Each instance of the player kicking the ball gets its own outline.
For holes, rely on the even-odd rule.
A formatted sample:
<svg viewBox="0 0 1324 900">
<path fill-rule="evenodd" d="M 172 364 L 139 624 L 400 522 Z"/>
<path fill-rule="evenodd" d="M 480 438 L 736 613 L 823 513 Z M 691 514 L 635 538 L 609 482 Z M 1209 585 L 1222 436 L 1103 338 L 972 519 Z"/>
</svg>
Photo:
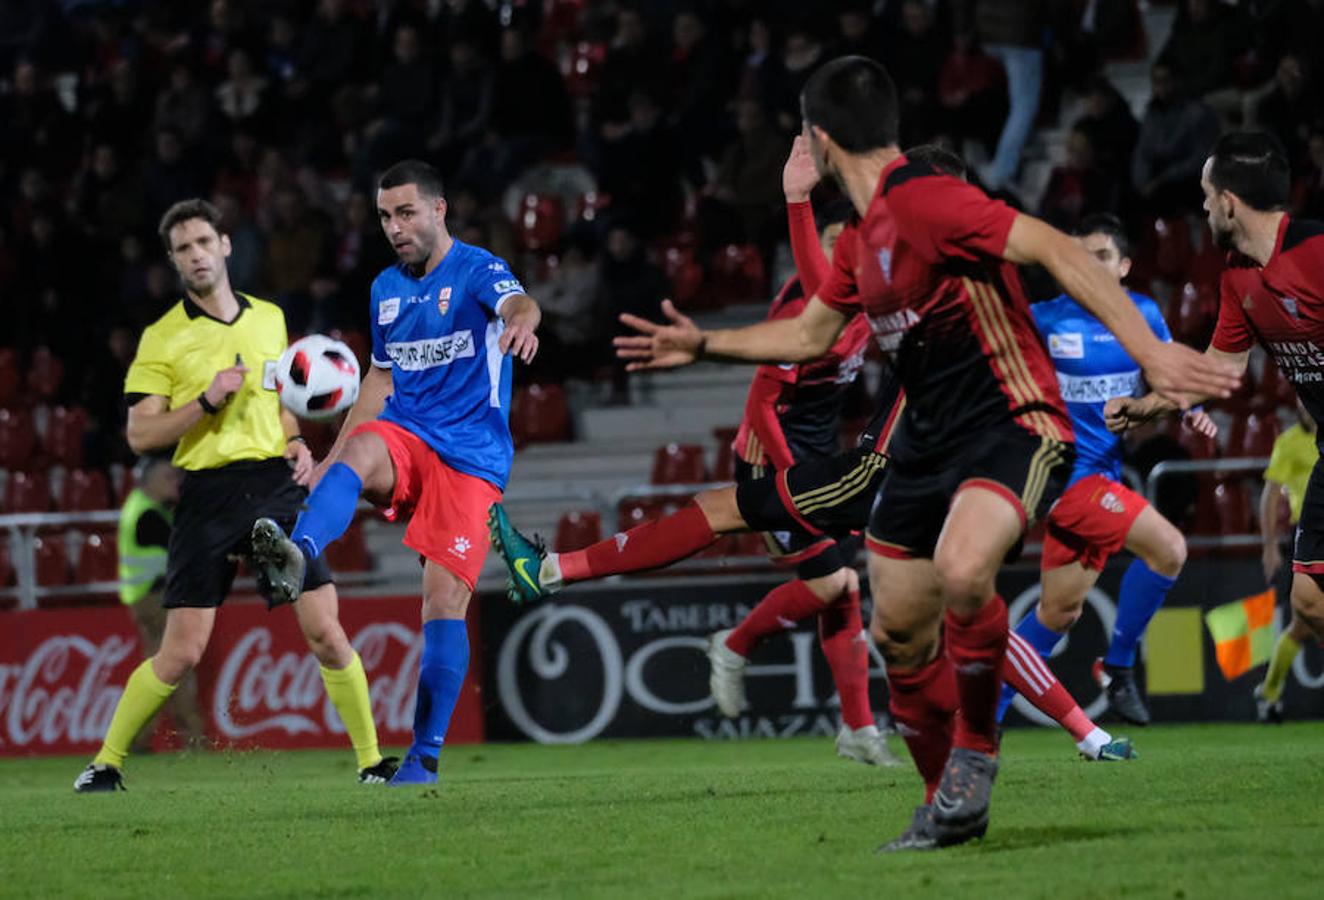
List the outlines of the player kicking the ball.
<svg viewBox="0 0 1324 900">
<path fill-rule="evenodd" d="M 400 262 L 380 274 L 371 287 L 372 366 L 303 511 L 288 538 L 276 522 L 264 518 L 253 524 L 252 541 L 256 560 L 279 593 L 295 596 L 327 547 L 348 529 L 360 494 L 387 508 L 388 518 L 409 518 L 404 543 L 423 558 L 423 634 L 413 742 L 391 785 L 435 783 L 440 750 L 468 668 L 467 608 L 487 551 L 485 516 L 506 485 L 514 449 L 508 422 L 513 355 L 528 363 L 536 354 L 540 311 L 502 259 L 450 237 L 445 226 L 446 205 L 439 173 L 429 164 L 413 160 L 395 164 L 379 178 L 377 200 L 380 223 Z"/>
<path fill-rule="evenodd" d="M 1045 662 L 1065 633 L 1080 617 L 1087 592 L 1096 582 L 1108 558 L 1124 547 L 1137 555 L 1123 577 L 1116 620 L 1103 666 L 1110 709 L 1121 719 L 1135 725 L 1148 725 L 1150 717 L 1135 680 L 1133 667 L 1140 638 L 1178 576 L 1187 555 L 1182 534 L 1141 496 L 1120 483 L 1123 442 L 1106 428 L 1104 402 L 1119 396 L 1133 397 L 1140 386 L 1140 369 L 1109 331 L 1077 302 L 1065 295 L 1030 307 L 1054 364 L 1075 435 L 1077 455 L 1067 488 L 1048 516 L 1042 559 L 1042 590 L 1038 605 L 1014 630 Z M 1120 283 L 1130 270 L 1127 239 L 1120 221 L 1107 214 L 1086 217 L 1075 232 L 1080 244 Z M 1149 297 L 1127 292 L 1158 340 L 1171 341 L 1169 330 L 1156 303 Z M 1187 425 L 1212 436 L 1216 428 L 1206 413 L 1187 413 Z M 1031 669 L 1037 661 L 1018 646 L 1009 650 L 1010 666 Z M 1001 720 L 1013 697 L 1006 689 L 998 712 Z"/>
<path fill-rule="evenodd" d="M 910 162 L 897 148 L 898 104 L 892 80 L 877 62 L 847 56 L 824 65 L 808 80 L 801 97 L 806 132 L 820 172 L 833 174 L 861 216 L 855 254 L 835 254 L 833 276 L 797 318 L 706 334 L 676 321 L 661 325 L 630 318 L 642 336 L 617 338 L 618 351 L 637 369 L 672 368 L 703 358 L 789 362 L 811 359 L 831 345 L 846 322 L 862 306 L 905 389 L 906 406 L 889 449 L 890 460 L 867 532 L 874 611 L 871 630 L 887 662 L 895 717 L 926 784 L 926 802 L 890 849 L 926 848 L 964 842 L 985 833 L 997 763 L 997 709 L 1008 637 L 1006 606 L 996 592 L 995 577 L 1004 559 L 1014 555 L 1030 522 L 1045 514 L 1069 477 L 1073 454 L 1069 420 L 1048 357 L 1035 331 L 1015 264 L 1041 264 L 1119 337 L 1156 388 L 1178 397 L 1192 391 L 1226 396 L 1240 380 L 1234 371 L 1185 347 L 1158 341 L 1118 284 L 1071 238 L 925 163 Z M 882 291 L 853 290 L 853 269 L 872 258 L 882 270 Z"/>
</svg>

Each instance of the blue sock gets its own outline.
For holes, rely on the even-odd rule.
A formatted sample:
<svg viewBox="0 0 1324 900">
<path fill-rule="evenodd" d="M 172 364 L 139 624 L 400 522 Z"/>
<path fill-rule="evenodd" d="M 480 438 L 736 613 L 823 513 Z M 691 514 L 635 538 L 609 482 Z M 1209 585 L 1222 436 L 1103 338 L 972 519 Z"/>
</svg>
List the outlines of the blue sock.
<svg viewBox="0 0 1324 900">
<path fill-rule="evenodd" d="M 307 499 L 304 510 L 297 519 L 290 538 L 313 560 L 321 555 L 329 544 L 341 536 L 352 522 L 363 483 L 354 470 L 346 464 L 338 462 L 329 467 Z"/>
<path fill-rule="evenodd" d="M 414 741 L 409 752 L 437 759 L 467 672 L 470 653 L 466 622 L 460 619 L 439 619 L 423 623 L 424 645 L 421 658 L 414 724 Z"/>
<path fill-rule="evenodd" d="M 1107 665 L 1128 668 L 1134 665 L 1138 643 L 1150 621 L 1163 603 L 1167 593 L 1177 579 L 1155 573 L 1140 559 L 1135 559 L 1125 572 L 1121 583 L 1118 609 L 1110 645 L 1104 660 Z"/>
<path fill-rule="evenodd" d="M 1042 658 L 1046 661 L 1064 635 L 1052 631 L 1037 619 L 1037 606 L 1014 628 L 1015 632 L 1034 648 Z M 1009 684 L 1004 685 L 997 712 L 997 720 L 1001 722 L 1014 698 L 1016 692 Z"/>
</svg>

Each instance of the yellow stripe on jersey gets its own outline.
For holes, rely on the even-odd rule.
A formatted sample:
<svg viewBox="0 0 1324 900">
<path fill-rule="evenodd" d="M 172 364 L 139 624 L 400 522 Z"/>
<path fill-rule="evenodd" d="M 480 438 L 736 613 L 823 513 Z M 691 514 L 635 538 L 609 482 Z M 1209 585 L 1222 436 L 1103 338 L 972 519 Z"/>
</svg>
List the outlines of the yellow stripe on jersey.
<svg viewBox="0 0 1324 900">
<path fill-rule="evenodd" d="M 183 435 L 174 454 L 174 464 L 186 470 L 212 469 L 243 460 L 260 460 L 283 456 L 285 445 L 278 397 L 274 387 L 274 365 L 288 343 L 283 311 L 273 303 L 237 294 L 242 309 L 230 324 L 211 317 L 186 298 L 145 329 L 125 380 L 124 393 L 158 395 L 167 398 L 171 410 L 195 401 L 210 385 L 217 371 L 234 366 L 237 355 L 248 369 L 243 386 L 217 414 L 206 416 Z"/>
</svg>

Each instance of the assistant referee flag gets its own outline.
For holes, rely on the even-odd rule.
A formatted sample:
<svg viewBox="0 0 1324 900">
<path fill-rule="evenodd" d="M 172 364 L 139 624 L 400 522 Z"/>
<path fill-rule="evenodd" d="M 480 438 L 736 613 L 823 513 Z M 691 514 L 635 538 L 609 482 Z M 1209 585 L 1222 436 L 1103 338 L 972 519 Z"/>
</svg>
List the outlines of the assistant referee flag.
<svg viewBox="0 0 1324 900">
<path fill-rule="evenodd" d="M 1261 593 L 1219 606 L 1206 612 L 1205 620 L 1215 644 L 1217 662 L 1225 677 L 1231 680 L 1269 660 L 1273 646 L 1273 618 L 1277 596 L 1272 588 Z"/>
</svg>

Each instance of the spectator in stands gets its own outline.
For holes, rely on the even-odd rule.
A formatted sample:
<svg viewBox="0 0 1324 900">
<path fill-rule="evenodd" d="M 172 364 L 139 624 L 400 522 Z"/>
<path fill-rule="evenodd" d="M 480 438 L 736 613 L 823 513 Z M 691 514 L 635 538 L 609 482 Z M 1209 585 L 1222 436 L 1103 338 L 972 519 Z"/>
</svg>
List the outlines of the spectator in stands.
<svg viewBox="0 0 1324 900">
<path fill-rule="evenodd" d="M 686 155 L 685 168 L 694 182 L 702 179 L 702 157 L 717 152 L 728 134 L 730 118 L 725 112 L 726 96 L 714 86 L 729 84 L 728 53 L 719 43 L 701 16 L 692 8 L 683 8 L 674 16 L 672 29 L 673 47 L 670 64 L 666 73 L 670 100 L 668 104 L 670 126 L 686 138 L 679 146 Z"/>
<path fill-rule="evenodd" d="M 533 365 L 534 374 L 542 380 L 561 381 L 568 377 L 590 377 L 595 369 L 606 364 L 609 352 L 606 342 L 608 313 L 599 306 L 606 296 L 599 289 L 603 277 L 596 255 L 596 247 L 591 231 L 581 228 L 572 232 L 556 265 L 549 265 L 546 272 L 532 281 L 530 291 L 538 297 L 543 319 L 539 331 L 540 341 L 539 354 Z"/>
<path fill-rule="evenodd" d="M 306 94 L 315 102 L 325 102 L 335 90 L 344 85 L 360 81 L 368 55 L 367 39 L 372 30 L 350 16 L 345 0 L 318 0 L 316 12 L 311 21 L 304 26 L 298 47 L 296 67 L 299 93 Z"/>
<path fill-rule="evenodd" d="M 1220 132 L 1218 115 L 1202 100 L 1187 95 L 1171 67 L 1159 61 L 1151 69 L 1152 96 L 1140 128 L 1131 166 L 1132 184 L 1148 210 L 1157 215 L 1172 215 L 1200 208 L 1202 201 L 1198 185 L 1201 168 Z"/>
<path fill-rule="evenodd" d="M 663 272 L 647 259 L 638 233 L 632 225 L 621 219 L 610 224 L 606 237 L 606 251 L 599 287 L 601 307 L 608 312 L 608 320 L 613 323 L 614 334 L 624 333 L 618 317 L 624 312 L 654 321 L 661 316 L 661 302 L 669 293 L 669 285 Z M 629 377 L 623 360 L 614 359 L 612 402 L 622 404 L 630 402 Z"/>
<path fill-rule="evenodd" d="M 79 223 L 97 236 L 113 241 L 145 224 L 142 184 L 135 172 L 125 171 L 115 146 L 107 141 L 93 147 L 88 167 L 77 177 L 74 192 L 74 207 Z"/>
<path fill-rule="evenodd" d="M 212 201 L 221 214 L 220 229 L 230 238 L 231 252 L 227 265 L 231 282 L 240 290 L 246 292 L 258 292 L 264 270 L 265 242 L 264 237 L 253 221 L 245 214 L 239 201 L 233 194 L 217 190 L 213 195 Z"/>
<path fill-rule="evenodd" d="M 266 97 L 269 83 L 254 67 L 248 52 L 241 48 L 235 48 L 228 54 L 227 67 L 228 78 L 217 87 L 215 93 L 217 107 L 230 125 L 245 125 L 260 129 L 266 120 Z"/>
<path fill-rule="evenodd" d="M 1098 167 L 1123 179 L 1129 179 L 1131 160 L 1137 139 L 1139 126 L 1126 100 L 1106 77 L 1100 76 L 1089 82 L 1084 93 L 1084 114 L 1077 122 L 1077 127 L 1082 128 L 1091 137 Z"/>
<path fill-rule="evenodd" d="M 726 148 L 718 165 L 704 209 L 705 227 L 701 228 L 705 245 L 738 242 L 756 242 L 766 251 L 770 250 L 774 232 L 781 235 L 785 229 L 784 202 L 780 184 L 780 173 L 785 159 L 787 142 L 767 122 L 762 107 L 753 99 L 737 103 L 737 122 L 738 138 Z M 723 219 L 730 223 L 723 228 Z"/>
<path fill-rule="evenodd" d="M 188 148 L 193 148 L 201 142 L 208 125 L 212 101 L 206 89 L 196 78 L 190 65 L 180 61 L 171 67 L 168 87 L 158 95 L 155 107 L 154 125 L 158 132 L 167 131 L 177 135 Z"/>
<path fill-rule="evenodd" d="M 1032 129 L 1038 113 L 1043 81 L 1044 35 L 1048 25 L 1047 0 L 975 0 L 974 16 L 978 37 L 987 51 L 1002 62 L 1007 78 L 1009 111 L 992 161 L 980 170 L 980 178 L 990 191 L 1000 191 L 1011 187 L 1019 169 L 1022 151 Z"/>
<path fill-rule="evenodd" d="M 444 174 L 454 173 L 467 153 L 477 146 L 487 132 L 491 115 L 494 75 L 489 63 L 480 53 L 476 44 L 467 38 L 459 37 L 449 47 L 450 70 L 443 82 L 438 123 L 427 144 L 429 151 L 437 156 Z"/>
<path fill-rule="evenodd" d="M 600 167 L 597 174 L 604 191 L 613 197 L 613 201 L 636 216 L 639 233 L 651 238 L 668 230 L 676 218 L 680 205 L 681 155 L 675 147 L 680 137 L 667 126 L 660 103 L 646 91 L 636 90 L 629 99 L 629 118 L 623 123 L 608 122 L 604 126 Z"/>
<path fill-rule="evenodd" d="M 49 84 L 45 74 L 31 60 L 19 59 L 14 65 L 8 91 L 0 96 L 0 155 L 13 166 L 34 165 L 50 171 L 74 159 L 80 142 L 72 139 L 69 120 Z"/>
<path fill-rule="evenodd" d="M 606 140 L 612 140 L 611 133 L 626 127 L 631 117 L 631 97 L 637 93 L 657 95 L 663 91 L 662 76 L 666 69 L 666 54 L 649 32 L 643 13 L 633 6 L 622 4 L 616 16 L 615 30 L 601 69 L 600 83 L 593 105 L 592 120 L 594 129 Z"/>
<path fill-rule="evenodd" d="M 310 288 L 324 259 L 327 237 L 326 229 L 317 216 L 309 211 L 301 191 L 297 187 L 287 185 L 278 189 L 274 195 L 273 216 L 267 235 L 267 250 L 262 282 L 266 290 L 285 311 L 290 330 L 296 332 L 304 331 L 313 312 Z"/>
<path fill-rule="evenodd" d="M 1275 134 L 1283 144 L 1290 163 L 1298 167 L 1305 158 L 1311 126 L 1324 121 L 1324 105 L 1321 101 L 1321 95 L 1313 81 L 1306 57 L 1290 52 L 1280 57 L 1271 87 L 1254 106 L 1251 124 Z"/>
<path fill-rule="evenodd" d="M 1040 217 L 1061 229 L 1071 232 L 1082 218 L 1093 213 L 1117 212 L 1121 204 L 1121 179 L 1098 166 L 1096 152 L 1090 130 L 1077 124 L 1069 133 L 1066 142 L 1066 161 L 1053 169 L 1041 203 Z"/>
<path fill-rule="evenodd" d="M 885 63 L 895 82 L 901 106 L 902 146 L 912 146 L 927 142 L 939 129 L 940 115 L 937 104 L 939 77 L 950 43 L 937 24 L 935 10 L 923 0 L 904 0 L 902 6 L 901 29 L 887 40 L 884 57 Z"/>
<path fill-rule="evenodd" d="M 966 140 L 979 141 L 991 156 L 1007 114 L 1005 73 L 999 62 L 983 52 L 970 31 L 959 31 L 954 38 L 952 48 L 943 61 L 939 74 L 937 96 L 941 109 L 939 131 L 951 137 L 957 145 Z"/>
<path fill-rule="evenodd" d="M 573 141 L 573 113 L 569 95 L 558 67 L 531 47 L 525 33 L 516 27 L 501 32 L 500 59 L 495 71 L 488 143 L 492 150 L 487 159 L 474 162 L 493 170 L 489 177 L 503 186 L 546 155 L 570 147 Z"/>
<path fill-rule="evenodd" d="M 1294 182 L 1292 196 L 1292 211 L 1295 216 L 1320 220 L 1324 220 L 1324 125 L 1312 132 L 1308 141 L 1307 160 Z"/>
<path fill-rule="evenodd" d="M 860 55 L 884 62 L 895 79 L 900 73 L 889 52 L 885 50 L 882 30 L 872 14 L 871 4 L 865 0 L 847 0 L 839 8 L 837 13 L 838 37 L 834 44 L 832 56 Z M 926 16 L 933 14 L 928 6 L 921 2 Z"/>
<path fill-rule="evenodd" d="M 123 159 L 128 163 L 144 143 L 145 136 L 150 134 L 154 104 L 141 83 L 133 62 L 127 59 L 118 59 L 112 64 L 108 73 L 100 82 L 89 84 L 80 99 L 80 116 L 83 127 L 94 139 L 109 142 L 124 154 Z"/>
<path fill-rule="evenodd" d="M 785 35 L 782 53 L 769 58 L 765 64 L 761 81 L 761 95 L 772 125 L 784 134 L 791 135 L 801 130 L 800 93 L 811 75 L 828 58 L 823 44 L 808 24 L 798 24 L 789 28 Z"/>
<path fill-rule="evenodd" d="M 1219 3 L 1214 0 L 1183 0 L 1168 40 L 1159 54 L 1159 60 L 1166 65 L 1191 96 L 1202 97 L 1232 85 L 1234 74 L 1234 62 L 1247 45 L 1250 31 L 1245 21 L 1225 3 Z"/>
<path fill-rule="evenodd" d="M 157 221 L 162 213 L 171 205 L 180 200 L 197 194 L 203 190 L 205 179 L 199 168 L 198 154 L 186 153 L 183 141 L 178 133 L 166 128 L 155 133 L 154 152 L 144 168 L 143 177 L 147 221 Z"/>
</svg>

